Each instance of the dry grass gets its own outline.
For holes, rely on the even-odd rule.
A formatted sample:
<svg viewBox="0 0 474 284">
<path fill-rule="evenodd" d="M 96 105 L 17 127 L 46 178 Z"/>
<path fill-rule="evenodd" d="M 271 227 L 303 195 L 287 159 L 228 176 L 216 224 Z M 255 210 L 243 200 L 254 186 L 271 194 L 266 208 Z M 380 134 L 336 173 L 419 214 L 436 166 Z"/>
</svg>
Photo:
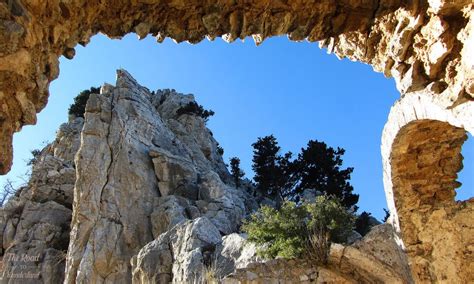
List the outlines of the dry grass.
<svg viewBox="0 0 474 284">
<path fill-rule="evenodd" d="M 329 239 L 329 233 L 321 231 L 314 231 L 316 232 L 311 232 L 307 242 L 307 257 L 317 265 L 323 266 L 328 263 L 328 259 L 330 248 L 331 242 Z"/>
</svg>

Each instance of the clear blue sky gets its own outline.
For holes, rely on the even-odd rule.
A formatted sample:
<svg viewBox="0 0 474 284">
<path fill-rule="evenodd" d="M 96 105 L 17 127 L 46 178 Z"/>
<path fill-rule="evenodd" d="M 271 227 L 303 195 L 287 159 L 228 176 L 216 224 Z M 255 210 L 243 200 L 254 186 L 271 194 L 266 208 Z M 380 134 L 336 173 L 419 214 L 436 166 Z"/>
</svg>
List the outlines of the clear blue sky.
<svg viewBox="0 0 474 284">
<path fill-rule="evenodd" d="M 112 40 L 100 35 L 94 37 L 86 48 L 76 47 L 76 57 L 71 61 L 61 57 L 61 75 L 50 85 L 51 94 L 48 105 L 39 115 L 37 125 L 24 127 L 21 133 L 14 135 L 14 167 L 9 175 L 0 177 L 0 185 L 8 178 L 14 179 L 26 171 L 25 161 L 31 157 L 29 150 L 42 147 L 42 141 L 52 141 L 60 124 L 67 120 L 67 110 L 73 99 L 81 90 L 107 82 L 115 83 L 115 69 L 125 68 L 143 85 L 151 89 L 172 88 L 183 93 L 193 93 L 200 104 L 215 111 L 216 115 L 210 119 L 208 125 L 224 149 L 226 162 L 230 156 L 238 156 L 247 175 L 251 177 L 252 144 L 259 137 L 271 134 L 275 135 L 284 151 L 298 152 L 311 138 L 321 140 L 334 147 L 342 147 L 347 150 L 344 158 L 345 166 L 355 167 L 352 182 L 356 192 L 360 194 L 360 211 L 367 210 L 380 220 L 384 215 L 383 208 L 387 208 L 383 189 L 380 147 L 381 134 L 391 106 L 399 96 L 393 80 L 373 71 L 370 66 L 345 60 L 338 60 L 336 56 L 326 54 L 326 50 L 321 50 L 316 43 L 301 43 L 291 42 L 285 37 L 268 39 L 258 48 L 250 38 L 245 43 L 239 42 L 228 44 L 219 39 L 212 42 L 204 41 L 196 45 L 184 43 L 177 45 L 170 40 L 158 45 L 151 36 L 139 42 L 134 34 L 119 40 Z M 461 189 L 459 198 L 464 199 L 473 196 L 474 143 L 471 137 L 464 147 L 465 167 L 460 180 L 465 183 Z"/>
</svg>

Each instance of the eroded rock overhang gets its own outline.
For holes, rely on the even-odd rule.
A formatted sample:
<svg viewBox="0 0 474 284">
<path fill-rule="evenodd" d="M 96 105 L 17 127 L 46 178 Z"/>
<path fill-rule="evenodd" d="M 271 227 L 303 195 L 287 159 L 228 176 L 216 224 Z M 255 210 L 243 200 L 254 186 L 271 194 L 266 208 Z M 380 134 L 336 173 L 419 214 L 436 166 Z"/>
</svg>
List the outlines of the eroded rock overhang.
<svg viewBox="0 0 474 284">
<path fill-rule="evenodd" d="M 287 34 L 290 40 L 320 41 L 320 45 L 339 56 L 371 64 L 375 70 L 394 77 L 401 94 L 429 88 L 444 95 L 453 104 L 459 104 L 472 99 L 474 90 L 473 57 L 470 50 L 474 49 L 472 0 L 448 1 L 439 0 L 421 1 L 394 0 L 388 1 L 371 0 L 367 1 L 342 0 L 304 1 L 218 1 L 214 3 L 198 1 L 133 0 L 116 2 L 111 0 L 95 1 L 68 1 L 50 0 L 42 1 L 20 0 L 11 0 L 0 3 L 0 153 L 0 173 L 5 174 L 10 170 L 12 161 L 12 135 L 26 125 L 36 123 L 36 115 L 47 104 L 49 83 L 59 75 L 59 57 L 74 58 L 76 44 L 86 45 L 92 36 L 100 32 L 112 38 L 119 38 L 134 31 L 141 39 L 151 33 L 160 42 L 169 37 L 178 42 L 198 43 L 205 38 L 222 37 L 229 42 L 252 35 L 257 45 L 268 37 Z"/>
</svg>

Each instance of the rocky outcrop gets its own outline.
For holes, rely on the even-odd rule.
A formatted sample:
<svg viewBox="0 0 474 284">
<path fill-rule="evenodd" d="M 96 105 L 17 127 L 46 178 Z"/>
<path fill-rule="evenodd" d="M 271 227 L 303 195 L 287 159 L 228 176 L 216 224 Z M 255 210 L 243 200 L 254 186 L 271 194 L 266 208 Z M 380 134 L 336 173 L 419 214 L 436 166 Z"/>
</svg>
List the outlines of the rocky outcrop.
<svg viewBox="0 0 474 284">
<path fill-rule="evenodd" d="M 161 242 L 170 242 L 173 232 L 191 220 L 205 220 L 197 223 L 202 230 L 214 230 L 217 235 L 211 244 L 220 243 L 220 234 L 228 234 L 237 230 L 241 221 L 256 205 L 245 191 L 236 189 L 226 182 L 231 179 L 222 158 L 217 152 L 217 144 L 201 117 L 191 114 L 178 115 L 177 110 L 195 99 L 190 95 L 186 96 L 170 90 L 152 92 L 141 86 L 124 70 L 118 70 L 116 86 L 104 85 L 99 94 L 92 94 L 87 103 L 80 148 L 76 156 L 77 180 L 75 186 L 73 214 L 71 226 L 71 239 L 68 251 L 65 282 L 99 282 L 128 283 L 132 278 L 130 259 L 146 245 L 154 240 L 156 245 L 148 245 L 144 253 L 166 245 Z M 166 273 L 174 279 L 183 279 L 188 276 L 188 268 L 177 268 Z M 191 260 L 173 250 L 173 263 Z M 179 248 L 180 253 L 191 254 L 199 245 L 192 245 L 192 249 Z M 138 278 L 143 279 L 163 276 L 146 276 L 142 273 Z M 137 265 L 142 263 L 139 257 Z"/>
<path fill-rule="evenodd" d="M 161 235 L 155 240 L 144 247 L 131 261 L 133 268 L 133 283 L 185 283 L 194 282 L 199 283 L 204 280 L 206 255 L 209 261 L 210 253 L 221 240 L 221 235 L 215 226 L 205 217 L 200 217 L 192 221 L 189 221 L 174 227 L 169 231 Z"/>
<path fill-rule="evenodd" d="M 407 258 L 404 253 L 395 242 L 393 229 L 391 225 L 385 224 L 374 227 L 362 240 L 351 246 L 345 246 L 338 244 L 332 244 L 329 254 L 328 265 L 319 266 L 306 259 L 294 259 L 290 260 L 280 259 L 250 263 L 242 267 L 238 267 L 234 273 L 224 279 L 223 283 L 321 283 L 413 283 L 409 270 Z"/>
<path fill-rule="evenodd" d="M 66 267 L 66 282 L 95 281 L 130 282 L 132 277 L 130 259 L 146 244 L 173 229 L 176 225 L 200 218 L 198 224 L 201 231 L 215 230 L 213 245 L 221 242 L 221 234 L 233 233 L 247 213 L 255 209 L 257 205 L 244 190 L 232 188 L 226 167 L 217 151 L 217 144 L 201 117 L 194 115 L 177 115 L 176 110 L 195 99 L 169 90 L 161 90 L 153 93 L 141 86 L 125 71 L 118 71 L 117 87 L 109 85 L 102 86 L 102 94 L 92 94 L 86 109 L 85 119 L 72 117 L 69 122 L 61 125 L 55 141 L 42 150 L 34 165 L 31 178 L 27 186 L 21 189 L 0 211 L 0 226 L 4 268 L 10 269 L 8 273 L 29 273 L 35 282 L 39 278 L 45 283 L 58 283 L 63 281 Z M 36 258 L 24 268 L 22 261 L 14 257 L 31 256 Z M 10 275 L 9 282 L 14 283 L 23 281 L 24 277 Z M 148 122 L 138 127 L 139 123 L 131 123 L 134 119 Z M 188 256 L 178 256 L 185 262 Z M 67 267 L 64 266 L 68 252 Z M 108 171 L 97 170 L 104 168 Z"/>
<path fill-rule="evenodd" d="M 257 247 L 251 242 L 247 242 L 247 234 L 241 234 L 233 233 L 222 238 L 222 242 L 216 246 L 213 262 L 210 266 L 214 270 L 216 279 L 222 279 L 231 274 L 237 269 L 241 269 L 246 267 L 253 263 L 260 262 L 264 260 L 257 256 Z"/>
<path fill-rule="evenodd" d="M 77 118 L 61 126 L 55 141 L 43 149 L 40 154 L 35 160 L 30 179 L 27 185 L 19 189 L 15 196 L 10 199 L 0 211 L 1 219 L 0 223 L 3 261 L 3 268 L 2 272 L 3 280 L 9 283 L 24 283 L 28 280 L 32 283 L 60 283 L 64 280 L 65 257 L 69 242 L 70 224 L 72 214 L 73 192 L 75 180 L 75 172 L 73 158 L 79 147 L 80 133 L 83 123 L 82 118 Z"/>
</svg>

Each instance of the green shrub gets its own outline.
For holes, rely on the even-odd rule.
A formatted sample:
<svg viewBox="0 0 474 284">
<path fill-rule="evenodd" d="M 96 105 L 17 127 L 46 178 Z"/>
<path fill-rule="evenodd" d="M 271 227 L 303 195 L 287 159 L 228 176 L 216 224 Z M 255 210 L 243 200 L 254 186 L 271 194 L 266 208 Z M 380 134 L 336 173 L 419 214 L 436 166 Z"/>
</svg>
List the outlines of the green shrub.
<svg viewBox="0 0 474 284">
<path fill-rule="evenodd" d="M 79 93 L 74 99 L 74 103 L 70 105 L 68 113 L 75 116 L 76 117 L 84 117 L 85 110 L 87 102 L 90 96 L 90 94 L 95 93 L 99 93 L 100 89 L 95 87 L 91 87 L 89 90 L 85 90 Z"/>
<path fill-rule="evenodd" d="M 308 226 L 310 232 L 321 234 L 329 234 L 329 240 L 338 243 L 344 243 L 352 232 L 355 220 L 354 216 L 350 213 L 347 210 L 338 199 L 330 197 L 326 195 L 322 195 L 317 197 L 314 203 L 309 203 L 305 205 L 310 215 Z"/>
<path fill-rule="evenodd" d="M 286 258 L 292 258 L 301 254 L 304 247 L 304 240 L 303 236 L 306 230 L 304 220 L 307 216 L 307 212 L 304 207 L 298 206 L 293 202 L 284 202 L 280 210 L 267 206 L 262 206 L 259 211 L 252 215 L 250 220 L 244 223 L 243 229 L 248 235 L 248 240 L 258 245 L 263 247 L 258 250 L 258 255 L 267 258 L 274 258 L 278 256 Z"/>
<path fill-rule="evenodd" d="M 282 257 L 284 258 L 309 257 L 313 259 L 317 258 L 324 263 L 327 258 L 330 241 L 344 243 L 354 227 L 354 217 L 341 204 L 338 200 L 327 196 L 318 196 L 314 203 L 309 203 L 301 205 L 289 201 L 285 201 L 279 211 L 269 206 L 264 206 L 257 212 L 251 216 L 250 220 L 245 221 L 242 228 L 248 235 L 248 240 L 254 243 L 260 247 L 257 252 L 261 257 L 268 258 Z"/>
</svg>

